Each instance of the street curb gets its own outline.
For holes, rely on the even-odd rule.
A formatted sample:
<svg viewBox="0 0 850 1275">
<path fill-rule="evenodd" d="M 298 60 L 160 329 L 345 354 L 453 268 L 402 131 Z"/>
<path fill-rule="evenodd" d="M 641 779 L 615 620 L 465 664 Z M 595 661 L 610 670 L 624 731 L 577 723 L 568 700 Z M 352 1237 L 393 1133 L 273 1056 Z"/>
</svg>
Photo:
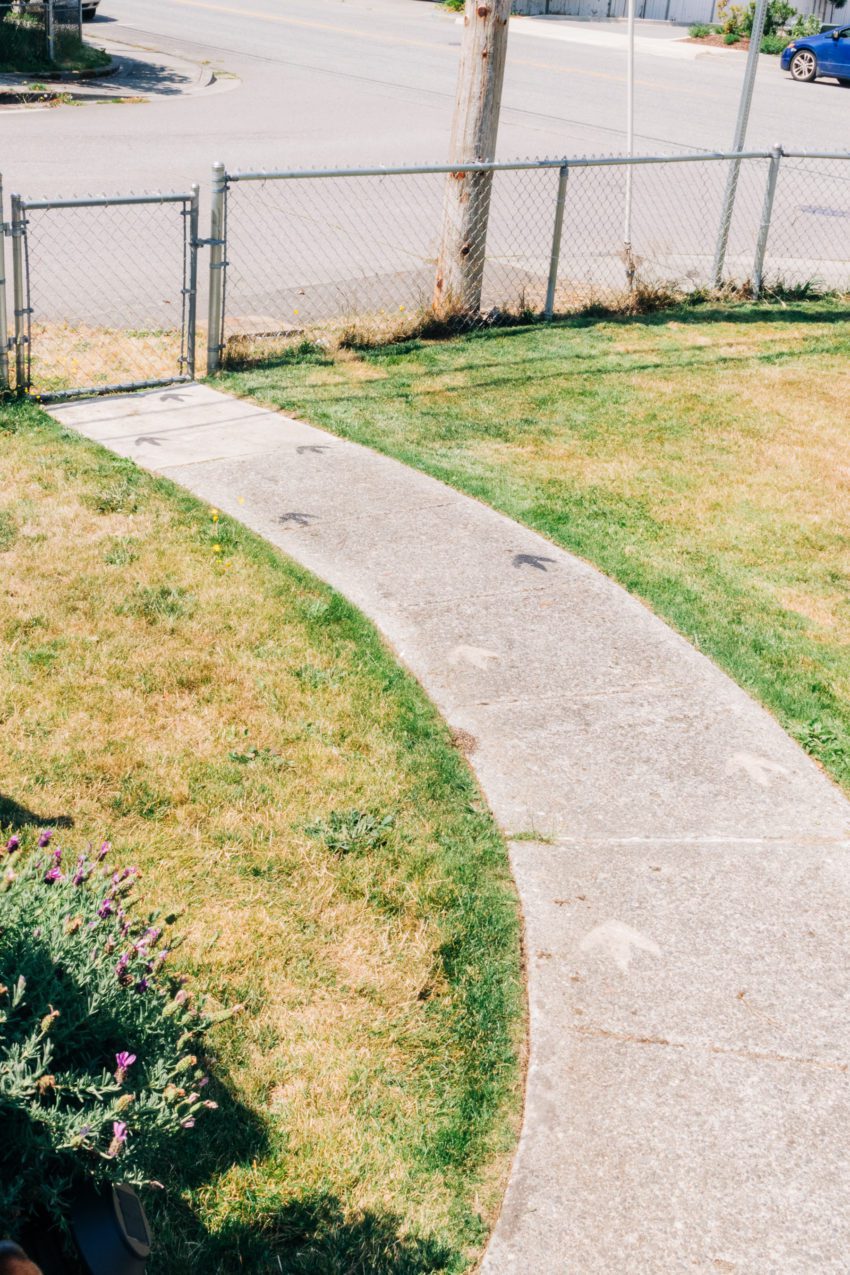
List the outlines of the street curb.
<svg viewBox="0 0 850 1275">
<path fill-rule="evenodd" d="M 70 71 L 34 72 L 30 74 L 20 73 L 0 73 L 0 92 L 14 92 L 17 86 L 25 88 L 35 82 L 67 83 L 105 78 L 116 74 L 120 68 L 120 63 L 111 57 L 110 62 L 104 67 Z"/>
<path fill-rule="evenodd" d="M 117 73 L 120 68 L 120 63 L 111 57 L 109 63 L 104 68 L 96 68 L 67 72 L 53 72 L 44 76 L 45 80 L 52 82 L 71 82 L 93 80 L 109 77 Z"/>
<path fill-rule="evenodd" d="M 59 94 L 80 102 L 90 102 L 120 100 L 130 95 L 129 86 L 112 88 L 106 85 L 102 95 L 96 92 L 98 82 L 121 72 L 124 65 L 123 59 L 112 57 L 108 65 L 102 69 L 76 72 L 56 72 L 28 77 L 17 75 L 0 76 L 0 105 L 12 104 L 26 97 L 28 104 L 37 105 L 39 100 L 48 103 Z M 210 88 L 217 80 L 214 71 L 208 66 L 198 66 L 199 74 L 195 84 L 179 96 L 190 96 Z M 49 84 L 55 87 L 39 93 L 33 90 L 32 85 L 38 83 Z M 79 89 L 75 91 L 74 85 L 80 85 Z"/>
</svg>

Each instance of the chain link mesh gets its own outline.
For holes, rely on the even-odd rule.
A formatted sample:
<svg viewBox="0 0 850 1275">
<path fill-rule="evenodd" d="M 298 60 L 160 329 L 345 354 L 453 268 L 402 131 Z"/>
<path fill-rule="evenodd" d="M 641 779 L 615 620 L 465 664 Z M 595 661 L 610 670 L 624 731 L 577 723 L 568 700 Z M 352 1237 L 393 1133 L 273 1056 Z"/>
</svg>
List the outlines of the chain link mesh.
<svg viewBox="0 0 850 1275">
<path fill-rule="evenodd" d="M 105 203 L 92 207 L 24 207 L 26 219 L 26 259 L 28 282 L 30 384 L 34 393 L 43 395 L 175 379 L 187 371 L 187 312 L 189 272 L 191 196 L 169 202 Z"/>
<path fill-rule="evenodd" d="M 482 173 L 409 170 L 377 174 L 327 173 L 263 178 L 232 174 L 226 181 L 225 244 L 223 348 L 226 362 L 256 357 L 306 340 L 363 344 L 456 326 L 474 327 L 551 310 L 566 315 L 593 306 L 628 308 L 664 303 L 714 287 L 716 247 L 731 160 L 693 156 L 631 166 L 631 217 L 626 245 L 627 165 L 619 161 L 545 162 Z M 29 340 L 25 347 L 35 393 L 53 394 L 176 379 L 191 372 L 192 335 L 187 303 L 192 284 L 191 195 L 96 200 L 90 208 L 59 200 L 25 202 Z M 756 275 L 757 244 L 771 214 L 762 277 L 766 290 L 850 291 L 850 157 L 782 156 L 772 209 L 769 205 L 771 158 L 763 156 L 742 159 L 722 276 L 724 285 L 746 290 Z M 564 193 L 561 233 L 555 243 L 559 190 Z"/>
<path fill-rule="evenodd" d="M 782 159 L 778 185 L 771 218 L 765 279 L 768 286 L 845 292 L 850 291 L 850 161 L 791 155 Z"/>
<path fill-rule="evenodd" d="M 444 268 L 438 257 L 445 220 L 465 216 L 447 190 L 458 175 L 414 171 L 374 175 L 336 174 L 257 178 L 230 174 L 227 195 L 227 280 L 223 341 L 226 359 L 236 360 L 288 342 L 307 339 L 362 341 L 403 336 L 439 312 Z M 620 306 L 714 287 L 715 253 L 731 161 L 696 157 L 635 165 L 631 168 L 632 206 L 628 247 L 625 224 L 627 165 L 614 163 L 593 166 L 569 165 L 553 310 L 566 314 L 594 305 Z M 480 306 L 462 311 L 467 326 L 487 324 L 502 316 L 538 313 L 544 308 L 553 250 L 559 166 L 493 171 L 485 249 L 481 228 L 486 222 L 486 196 L 476 221 L 476 193 L 471 186 L 461 238 L 471 244 L 472 273 L 482 273 Z M 833 290 L 848 287 L 847 239 L 850 228 L 850 161 L 783 159 L 763 277 L 768 287 L 796 287 L 809 281 Z M 746 289 L 752 282 L 770 164 L 767 156 L 739 160 L 737 190 L 722 274 L 723 285 Z"/>
</svg>

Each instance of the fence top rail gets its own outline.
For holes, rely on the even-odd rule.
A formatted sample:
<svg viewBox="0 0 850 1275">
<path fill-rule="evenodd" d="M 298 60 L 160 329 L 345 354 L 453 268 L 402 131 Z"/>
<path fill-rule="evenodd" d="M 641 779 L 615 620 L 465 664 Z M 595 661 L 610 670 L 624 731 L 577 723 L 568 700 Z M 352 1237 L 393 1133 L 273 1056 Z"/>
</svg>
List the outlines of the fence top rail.
<svg viewBox="0 0 850 1275">
<path fill-rule="evenodd" d="M 30 200 L 17 195 L 12 196 L 24 210 L 44 210 L 70 208 L 105 207 L 120 205 L 153 205 L 171 203 L 189 203 L 194 198 L 192 194 L 169 193 L 169 194 L 87 197 L 79 198 Z"/>
<path fill-rule="evenodd" d="M 835 160 L 850 161 L 850 151 L 820 151 L 798 150 L 789 150 L 782 148 L 782 154 L 784 158 L 824 160 Z"/>
<path fill-rule="evenodd" d="M 492 162 L 391 167 L 322 169 L 281 171 L 225 172 L 226 182 L 253 182 L 353 177 L 371 177 L 438 174 L 621 166 L 734 160 L 769 159 L 774 154 L 770 149 L 740 152 L 706 152 L 649 156 L 568 157 L 530 161 Z"/>
</svg>

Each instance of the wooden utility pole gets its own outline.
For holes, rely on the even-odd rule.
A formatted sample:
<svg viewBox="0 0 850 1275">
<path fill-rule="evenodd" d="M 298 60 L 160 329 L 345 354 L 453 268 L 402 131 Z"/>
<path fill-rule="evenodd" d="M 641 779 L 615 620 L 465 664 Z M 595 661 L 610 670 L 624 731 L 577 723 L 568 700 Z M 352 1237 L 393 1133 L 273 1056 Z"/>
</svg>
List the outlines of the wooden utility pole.
<svg viewBox="0 0 850 1275">
<path fill-rule="evenodd" d="M 508 23 L 512 0 L 466 0 L 463 38 L 449 162 L 461 164 L 492 161 L 495 155 L 508 36 Z M 480 306 L 493 173 L 450 173 L 446 181 L 441 239 L 434 296 L 434 312 L 443 317 L 479 313 Z"/>
</svg>

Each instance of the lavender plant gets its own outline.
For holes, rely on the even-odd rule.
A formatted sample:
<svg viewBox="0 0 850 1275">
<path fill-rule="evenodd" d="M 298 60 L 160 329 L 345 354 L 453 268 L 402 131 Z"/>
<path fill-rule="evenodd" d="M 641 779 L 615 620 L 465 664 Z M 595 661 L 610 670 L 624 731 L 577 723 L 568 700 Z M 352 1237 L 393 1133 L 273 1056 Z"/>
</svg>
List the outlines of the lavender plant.
<svg viewBox="0 0 850 1275">
<path fill-rule="evenodd" d="M 108 842 L 95 851 L 70 857 L 45 830 L 32 845 L 13 835 L 0 849 L 0 1218 L 7 1232 L 44 1213 L 60 1218 L 76 1183 L 84 1181 L 124 1181 L 139 1186 L 159 1184 L 167 1174 L 176 1144 L 215 1103 L 205 1096 L 207 1078 L 197 1059 L 208 1027 L 228 1014 L 212 1015 L 168 969 L 169 957 L 180 940 L 171 931 L 175 918 L 140 915 L 137 869 L 111 870 Z"/>
</svg>

